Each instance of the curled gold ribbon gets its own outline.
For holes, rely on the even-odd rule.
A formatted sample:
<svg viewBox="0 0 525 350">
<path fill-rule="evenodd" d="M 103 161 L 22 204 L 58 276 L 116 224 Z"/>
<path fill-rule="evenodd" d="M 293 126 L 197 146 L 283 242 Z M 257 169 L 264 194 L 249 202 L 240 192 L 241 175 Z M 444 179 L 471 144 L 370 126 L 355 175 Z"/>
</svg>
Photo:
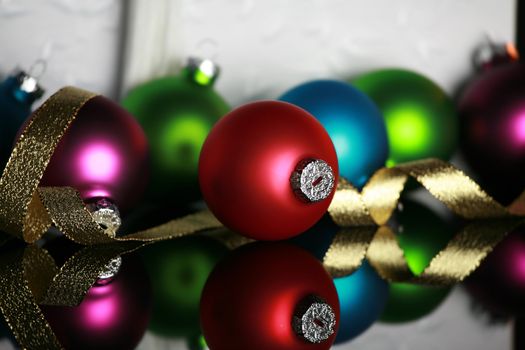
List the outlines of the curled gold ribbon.
<svg viewBox="0 0 525 350">
<path fill-rule="evenodd" d="M 525 192 L 506 208 L 493 199 L 472 180 L 460 170 L 445 162 L 437 159 L 426 159 L 398 165 L 392 168 L 382 168 L 375 173 L 364 187 L 361 193 L 344 179 L 340 181 L 336 193 L 328 211 L 335 223 L 343 228 L 356 225 L 375 225 L 380 226 L 372 234 L 369 228 L 365 236 L 351 237 L 344 230 L 338 233 L 322 260 L 326 268 L 336 277 L 349 275 L 361 265 L 362 260 L 346 258 L 351 250 L 353 257 L 367 257 L 371 264 L 383 279 L 394 282 L 405 282 L 440 285 L 450 285 L 460 282 L 473 271 L 507 233 L 522 223 L 525 212 Z M 424 271 L 416 276 L 409 268 L 402 249 L 398 245 L 396 237 L 388 226 L 384 226 L 390 218 L 398 204 L 408 178 L 412 178 L 456 215 L 474 221 L 464 228 L 439 254 L 434 257 Z"/>
<path fill-rule="evenodd" d="M 447 285 L 459 282 L 472 272 L 508 231 L 520 224 L 525 214 L 525 192 L 507 208 L 501 205 L 489 196 L 470 178 L 448 163 L 435 159 L 429 159 L 378 170 L 360 192 L 345 180 L 341 180 L 328 212 L 341 230 L 335 237 L 323 259 L 324 265 L 334 277 L 351 274 L 366 257 L 383 278 L 392 281 Z M 53 224 L 70 239 L 87 247 L 76 254 L 58 269 L 47 252 L 31 244 L 23 252 L 16 251 L 0 255 L 0 308 L 22 348 L 60 349 L 60 345 L 37 304 L 66 305 L 77 305 L 111 258 L 135 250 L 151 242 L 178 237 L 209 229 L 221 229 L 222 225 L 208 210 L 171 221 L 165 224 L 121 237 L 112 238 L 102 230 L 93 218 L 76 190 L 66 187 L 37 187 L 57 145 L 84 105 L 97 98 L 95 94 L 67 86 L 53 95 L 37 110 L 15 146 L 0 180 L 0 230 L 29 243 L 36 242 Z M 458 216 L 475 221 L 466 227 L 435 257 L 421 274 L 415 275 L 411 272 L 394 233 L 385 225 L 393 214 L 408 178 L 414 179 Z M 231 247 L 246 243 L 246 239 L 231 238 L 225 239 Z M 0 237 L 0 248 L 6 240 Z"/>
</svg>

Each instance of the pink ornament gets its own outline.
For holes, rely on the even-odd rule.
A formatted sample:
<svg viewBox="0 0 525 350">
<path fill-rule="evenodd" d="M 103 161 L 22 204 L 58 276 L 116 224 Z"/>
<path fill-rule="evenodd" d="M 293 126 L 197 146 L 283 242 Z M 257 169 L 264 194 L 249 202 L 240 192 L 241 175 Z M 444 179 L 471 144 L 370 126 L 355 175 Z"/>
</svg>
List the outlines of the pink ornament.
<svg viewBox="0 0 525 350">
<path fill-rule="evenodd" d="M 140 198 L 145 188 L 148 172 L 147 159 L 148 149 L 146 137 L 140 126 L 130 114 L 115 103 L 104 97 L 100 96 L 92 99 L 81 109 L 76 120 L 72 124 L 60 142 L 49 164 L 41 182 L 41 186 L 70 186 L 78 189 L 85 200 L 98 197 L 105 197 L 115 202 L 120 209 L 125 211 L 134 205 Z"/>
</svg>

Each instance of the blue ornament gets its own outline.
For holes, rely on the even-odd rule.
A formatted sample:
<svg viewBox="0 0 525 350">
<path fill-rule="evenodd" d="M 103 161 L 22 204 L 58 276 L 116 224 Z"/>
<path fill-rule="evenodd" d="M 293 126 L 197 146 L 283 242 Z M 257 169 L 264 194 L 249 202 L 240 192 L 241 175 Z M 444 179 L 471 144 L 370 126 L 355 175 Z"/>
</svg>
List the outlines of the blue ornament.
<svg viewBox="0 0 525 350">
<path fill-rule="evenodd" d="M 380 278 L 368 262 L 364 261 L 362 266 L 349 276 L 334 279 L 334 283 L 336 287 L 340 303 L 340 324 L 339 331 L 336 338 L 335 343 L 341 343 L 353 339 L 362 333 L 378 320 L 386 306 L 389 293 L 388 283 Z"/>
<path fill-rule="evenodd" d="M 290 90 L 280 97 L 280 100 L 294 104 L 306 110 L 320 121 L 332 139 L 338 156 L 340 175 L 357 187 L 361 189 L 373 172 L 384 165 L 388 157 L 388 141 L 385 123 L 381 113 L 372 100 L 364 94 L 346 82 L 331 80 L 317 80 L 302 84 Z"/>
<path fill-rule="evenodd" d="M 22 71 L 16 71 L 0 83 L 0 172 L 4 168 L 11 153 L 17 133 L 31 112 L 32 103 L 42 96 L 43 91 L 37 83 L 36 79 Z"/>
</svg>

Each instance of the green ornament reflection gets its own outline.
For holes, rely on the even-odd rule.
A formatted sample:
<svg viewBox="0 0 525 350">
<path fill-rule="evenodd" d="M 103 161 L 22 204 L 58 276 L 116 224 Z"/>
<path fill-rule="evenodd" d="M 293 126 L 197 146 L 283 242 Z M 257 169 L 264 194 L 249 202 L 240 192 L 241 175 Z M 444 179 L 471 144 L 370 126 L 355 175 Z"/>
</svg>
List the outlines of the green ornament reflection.
<svg viewBox="0 0 525 350">
<path fill-rule="evenodd" d="M 160 78 L 138 86 L 130 91 L 121 104 L 137 118 L 148 138 L 150 149 L 150 179 L 146 197 L 157 204 L 186 204 L 201 197 L 198 182 L 198 162 L 201 148 L 209 132 L 215 123 L 230 110 L 229 105 L 214 91 L 213 86 L 218 70 L 210 61 L 191 60 L 189 65 L 179 75 Z"/>
<path fill-rule="evenodd" d="M 217 262 L 228 253 L 228 249 L 217 240 L 202 236 L 191 236 L 178 239 L 161 242 L 150 245 L 141 250 L 146 267 L 150 275 L 153 291 L 153 310 L 149 329 L 157 334 L 168 337 L 184 337 L 193 338 L 196 334 L 200 334 L 199 307 L 201 292 L 209 275 Z"/>
<path fill-rule="evenodd" d="M 397 69 L 385 69 L 367 73 L 356 78 L 351 81 L 353 85 L 368 95 L 377 104 L 385 119 L 389 141 L 390 154 L 386 165 L 391 166 L 404 162 L 432 157 L 448 160 L 456 149 L 458 142 L 458 121 L 452 99 L 435 83 L 422 75 L 407 70 Z"/>
<path fill-rule="evenodd" d="M 205 339 L 203 335 L 201 333 L 197 336 L 192 337 L 187 340 L 187 345 L 189 350 L 209 350 Z"/>
<path fill-rule="evenodd" d="M 446 246 L 455 233 L 448 224 L 429 209 L 416 202 L 407 199 L 402 202 L 402 209 L 397 211 L 396 216 L 399 226 L 398 242 L 404 253 L 409 267 L 414 274 L 421 274 L 436 254 Z M 395 323 L 413 321 L 429 314 L 441 304 L 450 292 L 451 287 L 441 287 L 417 285 L 405 283 L 391 283 L 387 305 L 380 319 L 382 322 Z"/>
</svg>

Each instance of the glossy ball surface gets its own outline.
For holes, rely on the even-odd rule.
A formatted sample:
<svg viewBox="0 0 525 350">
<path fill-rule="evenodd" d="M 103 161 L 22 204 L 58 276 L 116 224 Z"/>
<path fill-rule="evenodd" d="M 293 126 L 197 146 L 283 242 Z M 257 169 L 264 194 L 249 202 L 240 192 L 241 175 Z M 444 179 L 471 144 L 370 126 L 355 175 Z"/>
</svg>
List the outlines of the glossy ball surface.
<svg viewBox="0 0 525 350">
<path fill-rule="evenodd" d="M 352 84 L 370 97 L 378 106 L 384 117 L 388 135 L 390 154 L 387 162 L 388 166 L 419 159 L 433 157 L 448 160 L 457 147 L 458 141 L 458 120 L 452 99 L 435 83 L 426 77 L 411 71 L 400 69 L 384 69 L 364 74 L 352 80 Z"/>
<path fill-rule="evenodd" d="M 371 99 L 348 83 L 334 80 L 316 80 L 299 85 L 284 93 L 279 99 L 298 106 L 306 110 L 319 120 L 326 130 L 334 143 L 338 158 L 340 175 L 357 187 L 361 188 L 375 170 L 385 165 L 388 155 L 388 141 L 384 120 L 379 110 Z"/>
<path fill-rule="evenodd" d="M 525 317 L 525 228 L 515 230 L 511 233 L 501 242 L 496 247 L 481 264 L 477 270 L 467 279 L 466 285 L 471 294 L 491 311 L 504 316 Z"/>
<path fill-rule="evenodd" d="M 231 109 L 220 95 L 216 93 L 211 85 L 200 85 L 184 74 L 154 80 L 138 86 L 130 91 L 122 102 L 123 106 L 135 116 L 145 131 L 150 147 L 150 161 L 151 175 L 146 195 L 152 201 L 159 204 L 186 204 L 201 197 L 198 182 L 198 165 L 199 155 L 203 144 L 209 132 L 215 123 Z"/>
<path fill-rule="evenodd" d="M 245 105 L 234 110 L 220 120 L 211 131 L 203 146 L 199 163 L 199 178 L 202 192 L 207 205 L 219 220 L 230 229 L 255 239 L 264 240 L 275 240 L 284 239 L 300 234 L 317 222 L 326 211 L 335 192 L 335 185 L 327 198 L 317 202 L 305 202 L 294 193 L 290 179 L 300 161 L 307 159 L 319 159 L 325 161 L 332 169 L 336 184 L 338 169 L 336 152 L 330 138 L 320 123 L 305 111 L 288 103 L 276 101 L 261 101 Z"/>
<path fill-rule="evenodd" d="M 325 341 L 317 344 L 309 343 L 297 336 L 292 327 L 292 319 L 296 305 L 307 295 L 314 294 L 324 299 L 332 308 L 336 316 L 336 328 L 339 322 L 339 304 L 336 291 L 331 278 L 318 261 L 304 250 L 285 243 L 259 243 L 244 246 L 233 252 L 214 269 L 205 286 L 201 301 L 201 323 L 204 336 L 210 349 L 223 350 L 249 349 L 256 350 L 284 350 L 329 349 L 335 338 L 335 332 Z"/>
<path fill-rule="evenodd" d="M 68 186 L 76 188 L 84 199 L 99 197 L 106 197 L 112 200 L 122 212 L 136 204 L 143 194 L 149 173 L 147 165 L 148 153 L 148 147 L 146 138 L 140 126 L 131 115 L 115 103 L 104 97 L 97 96 L 85 104 L 81 109 L 76 119 L 71 125 L 59 143 L 46 170 L 41 182 L 41 186 Z"/>
<path fill-rule="evenodd" d="M 62 345 L 67 349 L 134 349 L 138 344 L 147 328 L 151 313 L 151 287 L 149 279 L 141 261 L 136 257 L 124 256 L 120 271 L 109 283 L 102 285 L 95 284 L 88 292 L 80 305 L 73 307 L 51 306 L 42 306 L 44 314 Z"/>
<path fill-rule="evenodd" d="M 504 204 L 508 204 L 518 196 L 525 188 L 525 177 L 522 172 L 525 167 L 525 64 L 518 62 L 499 65 L 486 70 L 467 86 L 458 104 L 462 132 L 461 136 L 463 153 L 468 163 L 479 177 L 480 183 L 489 193 Z"/>
<path fill-rule="evenodd" d="M 442 304 L 445 299 L 448 295 L 451 289 L 446 287 L 440 287 L 417 285 L 406 283 L 391 283 L 389 287 L 389 294 L 387 304 L 379 320 L 388 323 L 398 323 L 411 322 L 422 318 L 433 312 L 438 306 Z"/>
<path fill-rule="evenodd" d="M 389 295 L 389 286 L 387 282 L 381 279 L 372 267 L 365 261 L 361 267 L 349 276 L 334 279 L 334 283 L 336 287 L 340 302 L 341 312 L 341 322 L 339 331 L 336 338 L 336 343 L 340 343 L 348 341 L 358 336 L 364 332 L 376 322 L 384 311 Z"/>
<path fill-rule="evenodd" d="M 364 261 L 362 266 L 350 275 L 333 279 L 337 291 L 340 304 L 340 325 L 335 344 L 346 342 L 360 335 L 379 319 L 385 307 L 389 294 L 389 285 L 386 281 L 382 280 L 368 262 Z M 331 219 L 327 214 L 309 230 L 302 234 L 287 241 L 306 250 L 315 256 L 318 260 L 322 261 L 336 235 L 341 229 Z M 352 234 L 351 229 L 340 234 Z"/>
<path fill-rule="evenodd" d="M 212 238 L 201 236 L 192 236 L 178 239 L 155 243 L 142 249 L 141 253 L 147 269 L 150 275 L 153 291 L 153 311 L 149 329 L 160 335 L 171 337 L 181 336 L 190 337 L 200 333 L 199 316 L 199 305 L 201 294 L 208 276 L 218 261 L 230 251 L 223 245 Z"/>
</svg>

